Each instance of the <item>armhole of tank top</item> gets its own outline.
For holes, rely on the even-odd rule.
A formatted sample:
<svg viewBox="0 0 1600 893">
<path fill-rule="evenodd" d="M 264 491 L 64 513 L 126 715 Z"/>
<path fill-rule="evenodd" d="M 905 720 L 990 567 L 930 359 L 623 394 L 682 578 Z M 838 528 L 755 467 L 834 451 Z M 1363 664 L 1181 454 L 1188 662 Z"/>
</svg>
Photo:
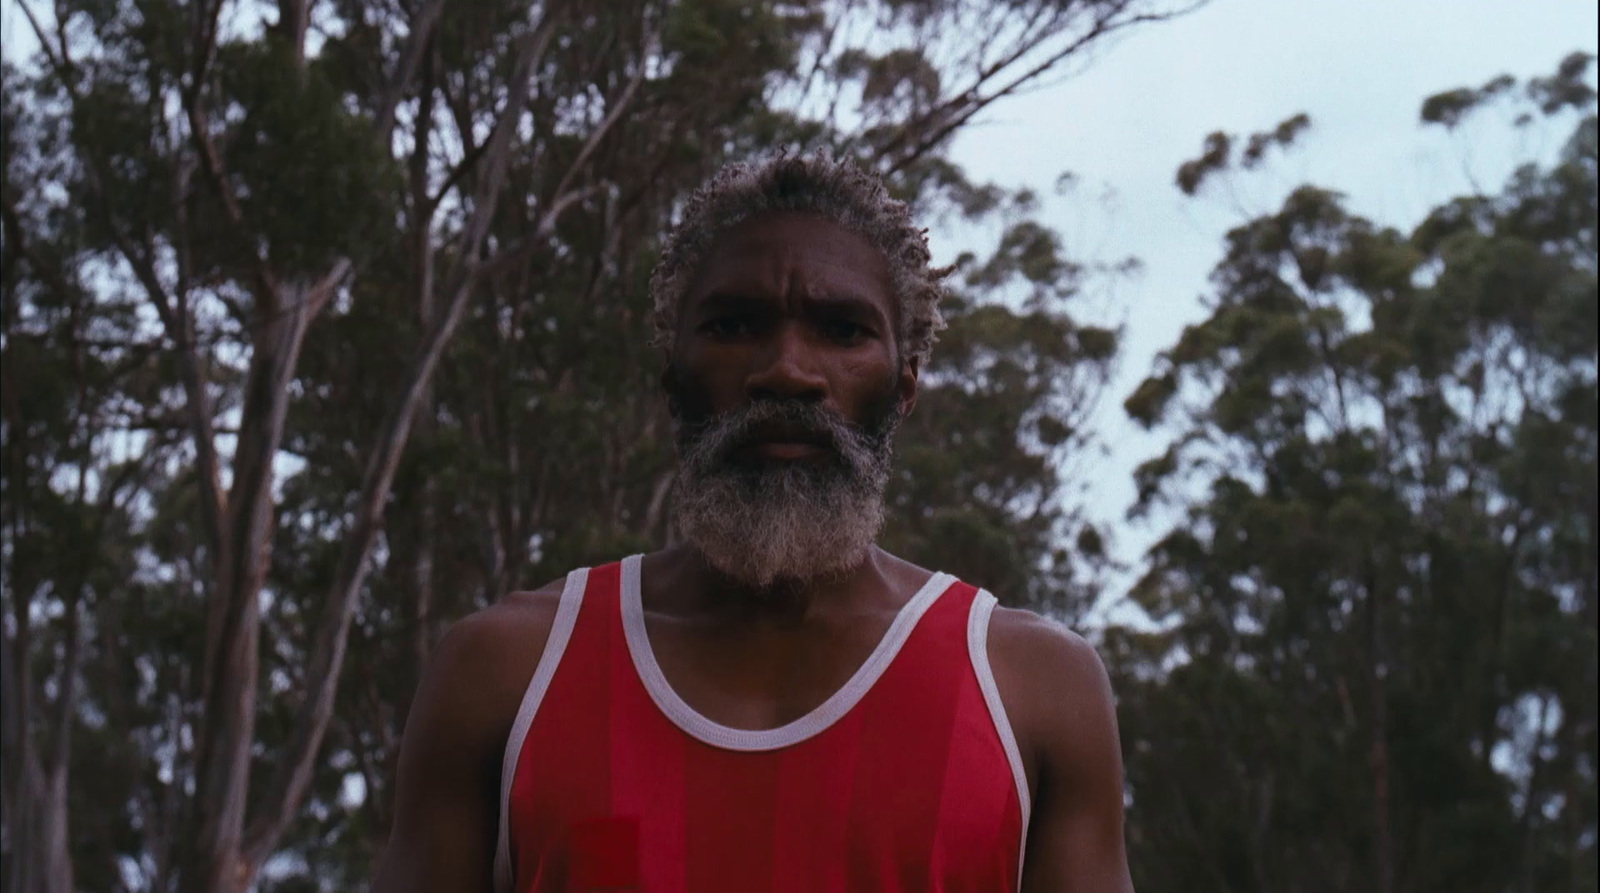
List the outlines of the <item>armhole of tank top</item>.
<svg viewBox="0 0 1600 893">
<path fill-rule="evenodd" d="M 499 798 L 497 841 L 494 866 L 494 888 L 497 893 L 510 893 L 513 881 L 510 854 L 509 823 L 509 799 L 521 751 L 529 728 L 559 664 L 575 625 L 586 586 L 589 568 L 573 570 L 567 577 L 557 611 L 541 656 L 522 699 L 507 742 L 502 761 L 502 777 Z"/>
<path fill-rule="evenodd" d="M 1031 806 L 1026 777 L 1019 749 L 994 678 L 988 654 L 988 631 L 992 614 L 998 600 L 986 590 L 980 590 L 974 599 L 970 610 L 968 626 L 968 650 L 977 679 L 991 718 L 1010 767 L 1021 813 L 1021 826 L 1018 854 L 1017 881 L 1020 890 L 1022 878 L 1022 869 L 1030 818 Z"/>
</svg>

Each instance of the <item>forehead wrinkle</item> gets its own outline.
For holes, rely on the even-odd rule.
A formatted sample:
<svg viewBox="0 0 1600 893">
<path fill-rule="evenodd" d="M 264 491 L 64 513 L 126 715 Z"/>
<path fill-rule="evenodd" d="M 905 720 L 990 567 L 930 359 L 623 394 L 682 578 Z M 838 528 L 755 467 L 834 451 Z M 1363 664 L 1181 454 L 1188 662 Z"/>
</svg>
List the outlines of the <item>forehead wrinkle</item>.
<svg viewBox="0 0 1600 893">
<path fill-rule="evenodd" d="M 736 231 L 724 236 L 704 258 L 685 295 L 737 292 L 746 293 L 772 290 L 772 283 L 783 281 L 785 264 L 792 264 L 793 246 L 785 242 L 758 241 L 753 244 Z"/>
<path fill-rule="evenodd" d="M 883 293 L 882 299 L 874 299 L 870 293 L 859 288 L 850 279 L 858 277 L 864 282 L 875 279 L 871 272 L 827 258 L 831 263 L 824 265 L 809 265 L 798 262 L 798 258 L 786 248 L 785 260 L 789 265 L 784 298 L 796 297 L 808 310 L 843 310 L 868 313 L 891 323 L 895 314 L 895 301 L 892 288 Z M 831 275 L 836 271 L 843 271 L 845 276 Z"/>
<path fill-rule="evenodd" d="M 818 218 L 814 221 L 825 225 L 822 236 L 809 245 L 777 237 L 764 227 L 775 218 L 768 217 L 740 223 L 718 235 L 686 290 L 680 312 L 685 318 L 704 306 L 711 296 L 737 296 L 755 300 L 786 302 L 798 297 L 808 310 L 834 305 L 859 303 L 892 330 L 900 325 L 901 309 L 894 279 L 882 254 L 850 228 L 834 221 Z M 852 247 L 867 247 L 875 262 L 866 266 L 841 258 L 839 253 L 853 254 Z M 853 286 L 869 284 L 870 291 Z"/>
</svg>

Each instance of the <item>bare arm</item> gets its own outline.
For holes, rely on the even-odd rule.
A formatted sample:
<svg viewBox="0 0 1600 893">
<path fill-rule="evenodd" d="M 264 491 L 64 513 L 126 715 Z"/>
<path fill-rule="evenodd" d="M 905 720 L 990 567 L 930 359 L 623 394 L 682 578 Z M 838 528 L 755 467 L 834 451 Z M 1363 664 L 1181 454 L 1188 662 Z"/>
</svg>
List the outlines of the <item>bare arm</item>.
<svg viewBox="0 0 1600 893">
<path fill-rule="evenodd" d="M 402 739 L 396 780 L 394 826 L 373 880 L 372 893 L 488 893 L 492 888 L 492 872 L 498 829 L 499 793 L 503 750 L 522 695 L 542 649 L 559 596 L 559 588 L 547 587 L 534 594 L 509 596 L 507 600 L 458 622 L 441 641 L 420 684 Z"/>
<path fill-rule="evenodd" d="M 1060 625 L 1016 611 L 1009 614 L 1005 645 L 1013 691 L 1037 780 L 1024 861 L 1022 890 L 1026 893 L 1133 893 L 1124 846 L 1123 772 L 1113 696 L 1107 674 L 1092 646 Z"/>
</svg>

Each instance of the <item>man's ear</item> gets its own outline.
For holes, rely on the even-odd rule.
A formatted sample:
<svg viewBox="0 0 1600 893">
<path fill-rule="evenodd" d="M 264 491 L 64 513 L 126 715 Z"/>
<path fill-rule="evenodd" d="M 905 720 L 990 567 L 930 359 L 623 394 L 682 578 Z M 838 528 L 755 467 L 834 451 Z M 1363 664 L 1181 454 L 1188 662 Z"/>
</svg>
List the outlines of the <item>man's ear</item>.
<svg viewBox="0 0 1600 893">
<path fill-rule="evenodd" d="M 902 418 L 909 416 L 915 405 L 919 390 L 920 358 L 914 356 L 909 358 L 902 364 L 900 373 L 898 377 L 897 385 L 900 396 L 900 410 Z"/>
</svg>

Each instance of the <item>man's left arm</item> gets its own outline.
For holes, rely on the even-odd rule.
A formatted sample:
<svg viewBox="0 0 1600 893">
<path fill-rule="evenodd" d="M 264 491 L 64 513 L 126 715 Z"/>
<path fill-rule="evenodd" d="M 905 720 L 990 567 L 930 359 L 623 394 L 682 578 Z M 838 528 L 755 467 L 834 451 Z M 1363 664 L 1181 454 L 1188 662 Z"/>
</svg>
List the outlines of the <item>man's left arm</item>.
<svg viewBox="0 0 1600 893">
<path fill-rule="evenodd" d="M 1108 676 L 1092 645 L 1060 625 L 1029 616 L 1012 629 L 1010 655 L 1025 715 L 1027 744 L 1033 752 L 1037 782 L 1023 866 L 1022 893 L 1133 893 L 1124 844 L 1124 783 L 1114 701 Z"/>
</svg>

